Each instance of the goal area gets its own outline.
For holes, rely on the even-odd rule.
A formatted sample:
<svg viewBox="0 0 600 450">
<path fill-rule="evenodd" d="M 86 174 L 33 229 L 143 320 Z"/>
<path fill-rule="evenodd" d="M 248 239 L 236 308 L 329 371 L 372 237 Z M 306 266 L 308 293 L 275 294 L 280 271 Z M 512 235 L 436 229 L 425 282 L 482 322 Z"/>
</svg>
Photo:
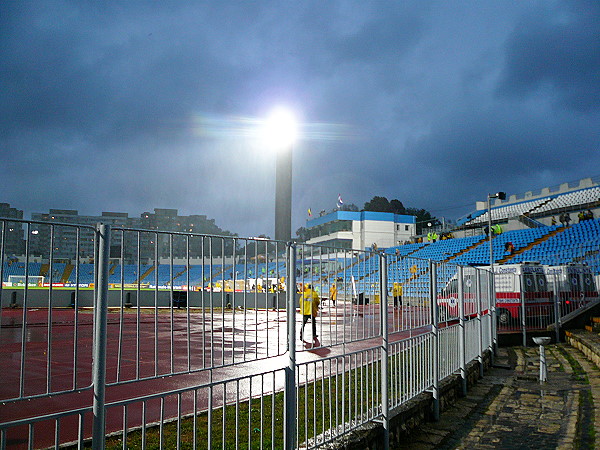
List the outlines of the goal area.
<svg viewBox="0 0 600 450">
<path fill-rule="evenodd" d="M 27 286 L 39 287 L 43 287 L 45 276 L 29 276 L 13 275 L 9 275 L 8 280 L 9 285 L 13 287 L 25 286 L 27 282 Z"/>
</svg>

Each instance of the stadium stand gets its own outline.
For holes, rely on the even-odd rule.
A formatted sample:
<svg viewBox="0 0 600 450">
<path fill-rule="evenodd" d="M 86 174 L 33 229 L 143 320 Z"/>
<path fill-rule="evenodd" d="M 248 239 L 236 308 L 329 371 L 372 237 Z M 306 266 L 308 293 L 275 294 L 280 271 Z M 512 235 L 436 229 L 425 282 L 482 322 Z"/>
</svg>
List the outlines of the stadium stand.
<svg viewBox="0 0 600 450">
<path fill-rule="evenodd" d="M 588 211 L 594 216 L 600 216 L 600 177 L 581 180 L 578 184 L 564 183 L 559 189 L 545 188 L 536 193 L 529 192 L 519 197 L 513 195 L 507 201 L 495 202 L 491 209 L 491 221 L 507 229 L 492 238 L 492 256 L 495 264 L 535 261 L 550 265 L 582 263 L 591 267 L 595 275 L 600 275 L 600 219 L 594 218 L 577 221 L 577 213 Z M 425 294 L 428 288 L 421 280 L 420 274 L 427 270 L 430 261 L 470 265 L 488 265 L 490 261 L 490 249 L 486 231 L 489 212 L 484 208 L 472 212 L 459 222 L 459 227 L 452 232 L 456 237 L 429 243 L 421 242 L 402 245 L 385 249 L 389 263 L 388 283 L 390 287 L 394 282 L 403 283 L 406 294 Z M 198 289 L 225 280 L 287 277 L 285 262 L 261 262 L 255 260 L 234 264 L 192 264 L 188 267 L 181 264 L 159 264 L 120 264 L 118 260 L 112 260 L 109 271 L 109 283 L 169 286 L 178 287 L 189 285 Z M 331 275 L 327 270 L 335 270 L 334 275 L 348 282 L 352 279 L 362 288 L 378 283 L 379 259 L 370 254 L 360 257 L 342 257 L 333 268 L 325 268 L 310 258 L 299 262 L 297 275 L 302 282 L 318 284 Z M 8 258 L 2 264 L 3 281 L 7 282 L 10 276 L 45 276 L 45 282 L 90 284 L 94 282 L 94 265 L 87 263 L 77 265 L 61 262 L 48 263 L 30 262 L 29 266 L 15 258 Z M 558 213 L 571 213 L 572 222 L 568 224 L 555 224 Z M 410 266 L 397 270 L 398 264 L 407 264 L 410 260 Z M 507 251 L 507 243 L 512 243 L 512 251 Z M 479 208 L 485 202 L 478 202 Z M 520 219 L 509 222 L 516 217 Z"/>
<path fill-rule="evenodd" d="M 516 252 L 525 247 L 548 235 L 557 229 L 557 226 L 548 226 L 548 227 L 529 229 L 509 231 L 493 238 L 492 241 L 493 259 L 495 263 L 499 261 L 507 255 L 505 248 L 506 243 L 511 242 Z M 453 262 L 460 264 L 475 265 L 488 265 L 490 260 L 489 244 L 486 240 L 484 245 L 480 245 L 468 252 L 453 258 Z"/>
<path fill-rule="evenodd" d="M 600 226 L 600 219 L 590 220 L 575 224 L 569 227 L 562 228 L 562 232 L 557 234 L 553 237 L 517 255 L 510 262 L 537 261 L 543 264 L 555 265 L 572 263 L 576 262 L 588 264 L 592 269 L 595 274 L 600 273 L 599 270 Z"/>
<path fill-rule="evenodd" d="M 584 189 L 552 197 L 548 202 L 537 207 L 532 211 L 532 215 L 537 215 L 558 210 L 569 209 L 573 205 L 577 205 L 580 209 L 584 209 L 588 206 L 597 203 L 600 198 L 600 187 L 591 187 L 593 188 Z"/>
<path fill-rule="evenodd" d="M 492 222 L 496 222 L 500 220 L 506 220 L 513 217 L 528 214 L 551 199 L 539 199 L 541 200 L 529 201 L 506 206 L 492 207 L 491 210 Z M 465 224 L 470 225 L 484 224 L 488 222 L 488 212 L 485 211 Z"/>
<path fill-rule="evenodd" d="M 504 221 L 524 215 L 531 217 L 547 217 L 564 212 L 576 212 L 581 209 L 596 208 L 600 207 L 600 175 L 573 182 L 545 188 L 537 191 L 530 191 L 520 195 L 513 195 L 502 201 L 495 199 L 491 209 L 491 222 Z M 458 225 L 465 227 L 479 227 L 486 223 L 489 219 L 486 202 L 478 202 L 478 209 L 458 220 Z"/>
<path fill-rule="evenodd" d="M 449 257 L 457 254 L 483 239 L 483 236 L 479 235 L 457 239 L 442 240 L 431 244 L 425 244 L 416 251 L 410 254 L 411 257 L 430 259 L 437 261 L 442 261 L 449 258 Z"/>
<path fill-rule="evenodd" d="M 538 261 L 543 264 L 554 265 L 573 263 L 584 263 L 591 267 L 595 275 L 600 274 L 600 219 L 580 221 L 567 227 L 559 225 L 508 231 L 492 238 L 493 259 L 495 263 L 515 263 L 527 261 Z M 477 235 L 428 243 L 409 244 L 385 249 L 386 254 L 400 256 L 391 259 L 388 278 L 389 283 L 400 282 L 407 285 L 407 293 L 424 293 L 428 287 L 419 283 L 418 274 L 426 270 L 429 260 L 469 265 L 489 265 L 489 245 L 486 234 Z M 271 263 L 224 265 L 191 265 L 189 271 L 190 285 L 198 287 L 235 277 L 239 279 L 260 277 L 277 278 L 285 276 L 285 262 Z M 188 272 L 185 265 L 159 265 L 157 270 L 153 265 L 140 265 L 126 264 L 122 266 L 118 264 L 113 266 L 109 279 L 110 283 L 134 284 L 138 282 L 152 284 L 181 286 L 187 284 Z M 348 281 L 354 276 L 355 282 L 365 285 L 377 282 L 378 257 L 352 258 L 337 273 Z M 76 270 L 63 263 L 53 263 L 53 282 L 81 283 L 88 284 L 94 282 L 94 264 L 81 264 Z M 26 264 L 19 262 L 3 262 L 3 282 L 13 275 L 25 276 Z M 33 276 L 42 275 L 49 277 L 49 264 L 29 263 L 28 273 Z M 304 264 L 305 271 L 303 278 L 305 282 L 317 283 L 322 275 L 308 264 Z M 394 264 L 402 264 L 408 260 L 414 267 L 395 270 Z M 513 245 L 513 253 L 508 255 L 504 245 L 510 241 Z M 62 277 L 68 269 L 68 277 Z M 406 261 L 402 258 L 406 256 L 411 256 Z"/>
<path fill-rule="evenodd" d="M 414 253 L 423 247 L 427 245 L 427 243 L 413 243 L 395 247 L 392 247 L 385 250 L 386 253 L 391 254 L 396 254 L 399 256 L 406 256 L 410 255 Z"/>
</svg>

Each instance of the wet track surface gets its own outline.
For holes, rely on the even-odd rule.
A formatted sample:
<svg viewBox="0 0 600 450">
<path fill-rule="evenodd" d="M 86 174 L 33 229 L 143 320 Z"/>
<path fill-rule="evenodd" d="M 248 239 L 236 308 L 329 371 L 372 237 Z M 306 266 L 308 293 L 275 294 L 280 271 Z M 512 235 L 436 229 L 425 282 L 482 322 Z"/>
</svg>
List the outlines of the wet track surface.
<svg viewBox="0 0 600 450">
<path fill-rule="evenodd" d="M 288 365 L 287 342 L 287 319 L 285 311 L 262 310 L 197 312 L 184 310 L 145 311 L 139 313 L 134 309 L 125 313 L 109 312 L 107 329 L 106 396 L 107 407 L 106 433 L 123 429 L 123 407 L 110 405 L 129 399 L 198 386 L 266 372 L 268 376 L 254 378 L 252 383 L 239 391 L 223 392 L 221 384 L 211 390 L 213 407 L 253 394 L 281 390 L 284 382 L 284 368 Z M 92 374 L 93 312 L 86 311 L 60 310 L 52 310 L 51 327 L 47 310 L 27 310 L 26 327 L 23 331 L 23 310 L 5 310 L 2 314 L 0 365 L 5 382 L 0 383 L 0 422 L 7 422 L 80 408 L 90 408 L 93 402 Z M 304 342 L 296 338 L 297 364 L 380 346 L 379 327 L 379 305 L 365 308 L 338 302 L 337 306 L 323 309 L 318 320 L 319 340 Z M 389 309 L 390 338 L 392 342 L 427 332 L 430 326 L 418 327 L 429 314 L 425 309 L 406 307 L 402 310 Z M 181 395 L 179 406 L 177 396 L 166 397 L 163 414 L 167 417 L 176 417 L 179 407 L 184 414 L 194 410 L 194 390 Z M 60 442 L 70 442 L 77 439 L 80 419 L 75 415 L 60 420 Z M 55 444 L 55 423 L 52 419 L 46 426 L 35 426 L 35 447 L 41 447 Z M 145 405 L 146 422 L 151 423 L 160 420 L 161 399 L 148 399 Z M 127 424 L 129 428 L 140 426 L 142 419 L 142 402 L 127 407 Z M 11 447 L 26 441 L 28 427 L 24 425 L 10 429 L 7 440 Z M 209 407 L 207 391 L 199 390 L 196 394 L 196 409 L 202 411 Z M 91 436 L 92 417 L 90 412 L 83 414 L 83 434 Z M 296 336 L 301 324 L 301 315 L 296 315 Z M 307 324 L 305 338 L 313 337 Z"/>
</svg>

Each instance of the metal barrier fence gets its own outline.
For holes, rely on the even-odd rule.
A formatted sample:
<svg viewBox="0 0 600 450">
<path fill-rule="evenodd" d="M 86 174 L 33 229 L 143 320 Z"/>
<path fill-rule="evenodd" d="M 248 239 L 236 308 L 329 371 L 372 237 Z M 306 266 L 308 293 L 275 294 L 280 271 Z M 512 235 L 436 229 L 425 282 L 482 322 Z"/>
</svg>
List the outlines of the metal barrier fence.
<svg viewBox="0 0 600 450">
<path fill-rule="evenodd" d="M 495 326 L 488 271 L 372 252 L 264 240 L 170 232 L 10 220 L 2 223 L 0 360 L 6 372 L 0 390 L 2 409 L 0 424 L 1 449 L 13 445 L 33 448 L 91 441 L 94 447 L 176 447 L 189 442 L 194 448 L 319 447 L 373 420 L 382 421 L 388 431 L 390 411 L 427 390 L 438 405 L 440 380 L 455 373 L 461 374 L 466 389 L 466 365 L 491 349 Z M 24 259 L 15 262 L 5 249 L 5 232 L 12 223 L 24 227 L 27 238 Z M 320 302 L 314 337 L 310 320 L 299 340 L 303 319 L 298 313 L 299 297 L 311 296 L 313 291 Z M 50 241 L 38 242 L 31 238 L 42 227 L 50 227 Z"/>
<path fill-rule="evenodd" d="M 563 321 L 587 308 L 597 304 L 600 300 L 593 274 L 589 266 L 578 264 L 569 264 L 557 266 L 543 266 L 536 264 L 529 264 L 510 273 L 495 273 L 496 297 L 496 306 L 499 332 L 522 333 L 523 345 L 526 345 L 528 332 L 545 331 L 553 328 L 558 341 L 559 332 Z"/>
</svg>

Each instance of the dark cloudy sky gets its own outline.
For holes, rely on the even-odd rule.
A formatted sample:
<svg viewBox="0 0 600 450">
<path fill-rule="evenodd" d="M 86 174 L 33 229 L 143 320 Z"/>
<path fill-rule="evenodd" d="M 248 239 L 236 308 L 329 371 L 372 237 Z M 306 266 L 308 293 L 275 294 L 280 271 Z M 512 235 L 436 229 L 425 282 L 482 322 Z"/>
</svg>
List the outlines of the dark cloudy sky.
<svg viewBox="0 0 600 450">
<path fill-rule="evenodd" d="M 209 1 L 104 2 L 99 1 L 0 1 L 0 199 L 28 213 L 59 209 L 77 209 L 82 214 L 96 215 L 104 211 L 123 211 L 135 216 L 154 208 L 178 208 L 181 214 L 206 214 L 220 226 L 243 236 L 274 233 L 274 159 L 249 129 L 276 105 L 287 105 L 303 121 L 304 138 L 294 147 L 293 231 L 305 223 L 307 207 L 316 211 L 334 208 L 338 196 L 360 207 L 376 194 L 399 199 L 407 206 L 426 208 L 436 215 L 456 218 L 471 211 L 490 192 L 503 190 L 510 194 L 600 174 L 600 1 L 585 1 Z"/>
</svg>

